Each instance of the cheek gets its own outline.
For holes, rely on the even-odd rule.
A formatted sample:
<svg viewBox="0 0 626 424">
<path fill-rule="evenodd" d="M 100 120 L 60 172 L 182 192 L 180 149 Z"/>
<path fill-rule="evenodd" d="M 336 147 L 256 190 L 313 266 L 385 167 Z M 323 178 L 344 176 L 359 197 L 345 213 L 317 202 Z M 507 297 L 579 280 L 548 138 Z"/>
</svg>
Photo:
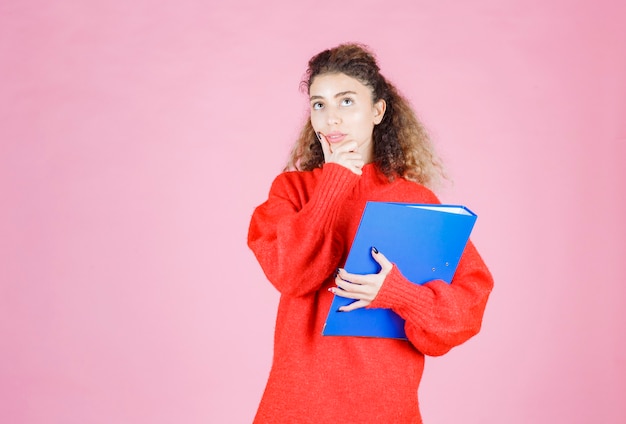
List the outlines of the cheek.
<svg viewBox="0 0 626 424">
<path fill-rule="evenodd" d="M 363 130 L 369 130 L 374 125 L 374 121 L 372 115 L 364 111 L 360 111 L 359 113 L 356 113 L 351 116 L 351 122 L 353 123 Z"/>
<path fill-rule="evenodd" d="M 315 130 L 321 128 L 323 120 L 320 113 L 312 113 L 310 119 L 312 125 Z"/>
</svg>

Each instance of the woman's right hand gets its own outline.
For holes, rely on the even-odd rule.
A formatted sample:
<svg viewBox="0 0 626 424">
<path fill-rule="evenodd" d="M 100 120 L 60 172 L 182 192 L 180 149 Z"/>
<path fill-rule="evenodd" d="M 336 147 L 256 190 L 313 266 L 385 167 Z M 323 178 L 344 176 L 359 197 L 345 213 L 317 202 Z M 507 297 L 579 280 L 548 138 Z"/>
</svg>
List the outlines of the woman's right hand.
<svg viewBox="0 0 626 424">
<path fill-rule="evenodd" d="M 358 146 L 356 141 L 350 141 L 339 145 L 333 148 L 324 135 L 317 131 L 317 135 L 323 151 L 325 163 L 335 163 L 341 165 L 358 175 L 362 175 L 362 168 L 365 163 L 362 156 L 358 151 Z"/>
</svg>

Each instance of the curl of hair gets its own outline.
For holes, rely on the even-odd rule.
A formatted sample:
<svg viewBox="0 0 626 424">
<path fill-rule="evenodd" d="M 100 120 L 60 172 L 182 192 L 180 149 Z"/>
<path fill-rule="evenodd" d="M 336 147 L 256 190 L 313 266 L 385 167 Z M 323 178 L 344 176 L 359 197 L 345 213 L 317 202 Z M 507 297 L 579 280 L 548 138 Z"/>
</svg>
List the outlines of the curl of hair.
<svg viewBox="0 0 626 424">
<path fill-rule="evenodd" d="M 391 83 L 387 81 L 381 73 L 375 57 L 364 45 L 351 43 L 340 45 L 322 52 L 310 59 L 306 73 L 300 87 L 307 95 L 314 78 L 322 74 L 341 73 L 354 78 L 371 89 L 373 103 L 383 99 L 386 103 L 386 110 L 382 121 L 374 127 L 373 136 L 374 161 L 390 181 L 398 176 L 431 187 L 437 184 L 441 178 L 445 176 L 441 161 L 435 152 L 430 138 L 408 102 Z M 296 142 L 292 150 L 285 170 L 295 170 L 308 171 L 322 166 L 324 162 L 323 152 L 311 123 L 309 114 Z"/>
</svg>

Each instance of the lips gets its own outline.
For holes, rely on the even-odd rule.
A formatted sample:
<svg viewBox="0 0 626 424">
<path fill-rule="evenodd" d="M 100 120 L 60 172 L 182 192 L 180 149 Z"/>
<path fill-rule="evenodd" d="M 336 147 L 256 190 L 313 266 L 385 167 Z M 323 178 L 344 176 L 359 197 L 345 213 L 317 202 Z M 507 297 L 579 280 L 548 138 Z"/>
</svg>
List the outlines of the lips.
<svg viewBox="0 0 626 424">
<path fill-rule="evenodd" d="M 339 132 L 333 132 L 331 133 L 325 134 L 326 139 L 331 143 L 338 143 L 344 140 L 346 136 L 347 135 Z"/>
</svg>

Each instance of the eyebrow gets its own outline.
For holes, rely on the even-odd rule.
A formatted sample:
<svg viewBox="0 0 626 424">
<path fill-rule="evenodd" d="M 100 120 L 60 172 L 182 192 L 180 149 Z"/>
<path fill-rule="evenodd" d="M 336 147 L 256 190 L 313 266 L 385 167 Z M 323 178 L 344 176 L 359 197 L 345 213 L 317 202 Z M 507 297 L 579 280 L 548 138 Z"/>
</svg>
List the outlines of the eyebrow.
<svg viewBox="0 0 626 424">
<path fill-rule="evenodd" d="M 350 91 L 345 91 L 335 94 L 334 97 L 335 98 L 341 97 L 345 95 L 350 94 L 356 95 L 358 93 L 348 90 Z M 311 96 L 310 99 L 311 100 L 323 99 L 325 97 L 321 96 L 317 96 Z"/>
</svg>

